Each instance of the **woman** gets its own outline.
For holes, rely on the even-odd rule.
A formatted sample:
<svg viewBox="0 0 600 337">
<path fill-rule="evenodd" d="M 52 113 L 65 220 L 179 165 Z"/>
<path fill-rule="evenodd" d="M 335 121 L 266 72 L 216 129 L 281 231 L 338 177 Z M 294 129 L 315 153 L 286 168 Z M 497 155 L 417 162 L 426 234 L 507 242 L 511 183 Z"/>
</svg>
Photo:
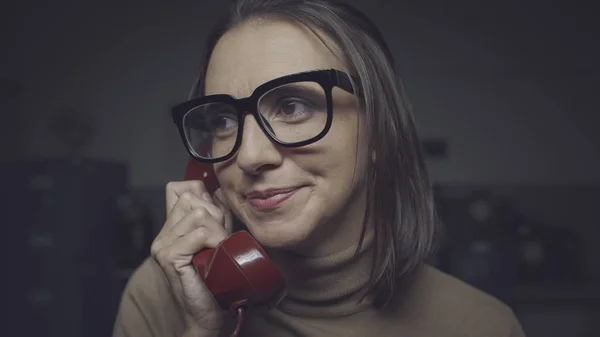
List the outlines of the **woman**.
<svg viewBox="0 0 600 337">
<path fill-rule="evenodd" d="M 435 222 L 431 190 L 411 112 L 394 73 L 392 56 L 376 27 L 362 14 L 349 6 L 324 0 L 238 0 L 230 16 L 208 42 L 204 66 L 194 94 L 200 97 L 177 108 L 186 127 L 201 125 L 183 136 L 188 149 L 198 161 L 212 162 L 221 187 L 211 196 L 200 181 L 171 182 L 166 186 L 167 221 L 151 247 L 152 256 L 136 272 L 127 285 L 116 322 L 114 336 L 228 336 L 232 328 L 191 265 L 192 256 L 200 250 L 218 245 L 233 231 L 233 219 L 238 219 L 271 256 L 286 279 L 287 294 L 275 310 L 248 312 L 241 336 L 520 336 L 524 335 L 511 310 L 500 302 L 425 264 L 434 242 Z M 210 139 L 210 152 L 195 148 L 198 140 Z"/>
</svg>

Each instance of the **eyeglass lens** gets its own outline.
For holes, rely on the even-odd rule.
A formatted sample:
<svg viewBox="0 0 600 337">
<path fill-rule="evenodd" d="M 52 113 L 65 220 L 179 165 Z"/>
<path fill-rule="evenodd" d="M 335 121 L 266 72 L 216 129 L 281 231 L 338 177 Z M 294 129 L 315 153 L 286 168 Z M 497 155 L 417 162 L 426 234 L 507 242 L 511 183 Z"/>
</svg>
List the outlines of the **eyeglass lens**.
<svg viewBox="0 0 600 337">
<path fill-rule="evenodd" d="M 283 143 L 291 144 L 308 140 L 317 136 L 326 128 L 327 118 L 327 96 L 322 86 L 315 82 L 296 82 L 282 85 L 266 92 L 258 99 L 257 110 L 261 118 L 258 122 L 265 126 L 270 136 Z M 186 137 L 189 145 L 196 155 L 203 158 L 220 158 L 229 155 L 234 149 L 241 121 L 235 107 L 228 103 L 216 102 L 195 107 L 185 114 L 183 121 Z"/>
</svg>

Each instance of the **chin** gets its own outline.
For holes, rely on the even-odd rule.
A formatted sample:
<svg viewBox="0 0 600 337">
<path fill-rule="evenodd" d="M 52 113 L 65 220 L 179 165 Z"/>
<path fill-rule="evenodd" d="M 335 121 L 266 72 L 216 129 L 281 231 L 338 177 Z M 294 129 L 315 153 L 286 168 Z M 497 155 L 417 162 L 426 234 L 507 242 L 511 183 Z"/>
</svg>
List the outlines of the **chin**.
<svg viewBox="0 0 600 337">
<path fill-rule="evenodd" d="M 309 239 L 316 226 L 315 221 L 312 217 L 300 216 L 292 220 L 279 220 L 260 223 L 255 223 L 249 220 L 246 224 L 248 229 L 259 243 L 263 246 L 272 249 L 295 250 L 301 247 L 306 246 Z"/>
<path fill-rule="evenodd" d="M 239 199 L 237 203 L 232 205 L 237 216 L 249 231 L 260 244 L 265 247 L 277 249 L 286 249 L 305 245 L 308 239 L 317 227 L 322 210 L 311 196 L 308 190 L 304 190 L 303 193 L 299 193 L 287 200 L 285 205 L 268 211 L 258 211 L 248 203 Z"/>
</svg>

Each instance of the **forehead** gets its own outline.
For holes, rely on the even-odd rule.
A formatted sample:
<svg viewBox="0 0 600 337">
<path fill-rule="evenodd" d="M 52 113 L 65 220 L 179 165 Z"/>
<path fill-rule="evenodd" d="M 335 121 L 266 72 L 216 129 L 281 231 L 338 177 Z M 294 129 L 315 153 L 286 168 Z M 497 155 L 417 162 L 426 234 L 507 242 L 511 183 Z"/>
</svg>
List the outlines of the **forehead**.
<svg viewBox="0 0 600 337">
<path fill-rule="evenodd" d="M 237 97 L 248 97 L 256 87 L 270 80 L 289 74 L 311 70 L 335 68 L 344 70 L 340 60 L 333 54 L 318 36 L 305 26 L 287 21 L 253 21 L 244 23 L 226 33 L 218 42 L 211 56 L 206 76 L 206 94 L 227 94 Z"/>
</svg>

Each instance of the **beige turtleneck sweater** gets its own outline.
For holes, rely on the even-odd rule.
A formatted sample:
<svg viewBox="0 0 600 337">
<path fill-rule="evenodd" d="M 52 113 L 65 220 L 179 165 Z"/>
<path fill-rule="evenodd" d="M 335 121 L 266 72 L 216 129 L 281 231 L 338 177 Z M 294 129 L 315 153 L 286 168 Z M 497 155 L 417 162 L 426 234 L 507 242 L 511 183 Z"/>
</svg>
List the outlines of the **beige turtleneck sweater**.
<svg viewBox="0 0 600 337">
<path fill-rule="evenodd" d="M 372 236 L 368 236 L 359 255 L 354 255 L 356 247 L 351 247 L 344 251 L 327 257 L 313 258 L 290 257 L 279 253 L 269 252 L 287 281 L 287 295 L 275 310 L 246 313 L 241 336 L 361 336 L 460 337 L 520 337 L 524 334 L 511 309 L 496 299 L 430 266 L 423 266 L 410 287 L 400 295 L 389 310 L 381 312 L 374 308 L 368 300 L 358 303 L 363 285 L 368 281 L 372 249 Z M 137 270 L 130 279 L 123 295 L 115 324 L 113 337 L 182 337 L 183 326 L 177 305 L 169 290 L 165 277 L 157 264 L 149 258 Z"/>
</svg>

